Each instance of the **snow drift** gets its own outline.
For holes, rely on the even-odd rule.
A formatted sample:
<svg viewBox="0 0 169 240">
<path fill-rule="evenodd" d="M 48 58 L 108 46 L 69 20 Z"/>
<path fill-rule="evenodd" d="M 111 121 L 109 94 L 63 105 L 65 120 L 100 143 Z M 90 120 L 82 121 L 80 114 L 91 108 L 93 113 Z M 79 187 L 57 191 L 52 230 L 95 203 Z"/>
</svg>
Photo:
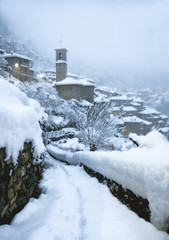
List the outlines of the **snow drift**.
<svg viewBox="0 0 169 240">
<path fill-rule="evenodd" d="M 6 154 L 8 159 L 11 155 L 15 164 L 19 151 L 22 150 L 24 142 L 27 141 L 32 141 L 34 149 L 34 155 L 37 156 L 44 151 L 44 147 L 41 136 L 41 130 L 39 124 L 39 120 L 40 122 L 45 115 L 43 110 L 38 102 L 34 100 L 29 98 L 15 86 L 0 78 L 0 134 L 1 132 L 0 139 L 0 147 L 6 148 Z"/>
<path fill-rule="evenodd" d="M 60 153 L 58 154 L 57 150 L 48 146 L 48 151 L 59 160 L 62 154 L 62 160 L 75 164 L 83 164 L 106 177 L 115 181 L 120 184 L 125 188 L 130 189 L 134 193 L 148 200 L 149 202 L 149 207 L 151 211 L 151 222 L 159 229 L 167 231 L 169 228 L 169 144 L 166 138 L 161 134 L 157 132 L 151 132 L 145 136 L 138 136 L 135 134 L 130 135 L 135 141 L 139 143 L 139 148 L 133 148 L 127 151 L 95 152 L 77 152 L 73 154 L 66 154 L 66 152 Z"/>
</svg>

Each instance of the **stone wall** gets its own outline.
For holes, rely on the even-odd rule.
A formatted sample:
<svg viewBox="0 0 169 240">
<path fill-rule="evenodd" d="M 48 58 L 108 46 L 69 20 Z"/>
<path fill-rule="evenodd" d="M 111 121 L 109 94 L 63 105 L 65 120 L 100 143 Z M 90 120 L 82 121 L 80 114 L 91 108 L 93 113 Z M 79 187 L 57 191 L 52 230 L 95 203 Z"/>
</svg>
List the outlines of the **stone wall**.
<svg viewBox="0 0 169 240">
<path fill-rule="evenodd" d="M 43 164 L 37 159 L 33 159 L 33 152 L 32 143 L 30 142 L 24 144 L 24 149 L 19 154 L 16 165 L 14 165 L 11 157 L 7 160 L 3 161 L 6 157 L 5 148 L 0 148 L 0 224 L 10 223 L 15 214 L 17 213 L 24 207 L 31 197 L 37 198 L 40 194 L 40 190 L 38 186 L 39 182 L 42 177 Z"/>
<path fill-rule="evenodd" d="M 138 196 L 128 189 L 124 189 L 121 185 L 116 182 L 105 177 L 99 173 L 96 172 L 84 165 L 83 166 L 84 170 L 91 176 L 97 178 L 99 182 L 104 183 L 108 186 L 112 194 L 116 197 L 124 204 L 130 209 L 136 213 L 137 213 L 139 217 L 144 218 L 145 220 L 150 222 L 150 218 L 151 214 L 149 207 L 149 204 L 147 199 L 143 199 L 142 197 Z"/>
</svg>

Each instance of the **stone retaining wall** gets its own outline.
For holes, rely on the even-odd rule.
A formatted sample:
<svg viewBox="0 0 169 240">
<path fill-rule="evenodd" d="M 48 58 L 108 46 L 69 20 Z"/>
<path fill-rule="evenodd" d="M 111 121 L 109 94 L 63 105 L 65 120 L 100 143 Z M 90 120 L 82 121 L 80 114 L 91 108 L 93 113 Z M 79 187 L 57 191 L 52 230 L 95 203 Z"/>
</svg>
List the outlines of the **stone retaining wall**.
<svg viewBox="0 0 169 240">
<path fill-rule="evenodd" d="M 30 142 L 24 144 L 24 148 L 23 151 L 20 151 L 16 165 L 13 164 L 11 156 L 7 161 L 3 161 L 6 157 L 5 148 L 0 148 L 0 224 L 10 223 L 15 214 L 19 212 L 25 205 L 32 196 L 36 198 L 40 195 L 40 190 L 38 186 L 39 182 L 42 177 L 43 164 L 36 159 L 33 158 L 33 152 L 32 143 Z"/>
<path fill-rule="evenodd" d="M 138 196 L 128 189 L 124 189 L 121 185 L 114 181 L 105 177 L 99 173 L 96 172 L 84 165 L 83 166 L 84 170 L 91 176 L 97 178 L 99 182 L 104 183 L 108 186 L 112 194 L 116 197 L 124 204 L 130 209 L 136 213 L 137 213 L 139 217 L 144 218 L 145 220 L 150 222 L 150 218 L 151 214 L 149 207 L 149 204 L 147 199 L 143 199 L 142 197 Z"/>
</svg>

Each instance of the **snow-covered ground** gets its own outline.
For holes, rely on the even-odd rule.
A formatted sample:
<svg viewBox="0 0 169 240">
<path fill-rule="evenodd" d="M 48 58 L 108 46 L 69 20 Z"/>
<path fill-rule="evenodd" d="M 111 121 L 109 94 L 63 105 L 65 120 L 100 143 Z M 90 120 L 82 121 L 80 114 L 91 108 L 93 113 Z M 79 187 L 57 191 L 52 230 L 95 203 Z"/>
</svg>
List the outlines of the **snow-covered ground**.
<svg viewBox="0 0 169 240">
<path fill-rule="evenodd" d="M 41 184 L 46 192 L 39 197 L 39 199 L 32 199 L 21 212 L 16 215 L 11 225 L 6 225 L 0 226 L 0 240 L 7 240 L 70 240 L 146 240 L 168 240 L 169 236 L 164 232 L 158 231 L 153 225 L 138 217 L 136 214 L 129 210 L 123 205 L 111 194 L 106 186 L 101 184 L 94 178 L 92 178 L 85 173 L 83 169 L 78 166 L 68 166 L 61 164 L 54 160 L 50 159 L 50 161 L 54 165 L 44 172 L 44 178 Z"/>
<path fill-rule="evenodd" d="M 47 150 L 56 158 L 73 164 L 84 164 L 95 171 L 110 179 L 112 179 L 120 184 L 125 188 L 129 189 L 138 195 L 148 200 L 151 213 L 151 222 L 160 229 L 164 229 L 167 230 L 169 226 L 169 144 L 166 138 L 161 134 L 155 131 L 143 136 L 138 136 L 135 134 L 131 134 L 131 137 L 139 144 L 139 148 L 133 148 L 127 151 L 117 151 L 103 152 L 99 151 L 95 152 L 91 152 L 83 151 L 74 153 L 69 153 L 65 151 L 61 151 L 50 145 L 47 146 Z"/>
<path fill-rule="evenodd" d="M 66 138 L 55 142 L 52 142 L 51 144 L 62 149 L 67 150 L 72 152 L 79 151 L 83 151 L 85 147 L 84 144 L 80 143 L 79 144 L 79 140 L 78 138 L 74 138 L 70 139 L 71 138 Z"/>
</svg>

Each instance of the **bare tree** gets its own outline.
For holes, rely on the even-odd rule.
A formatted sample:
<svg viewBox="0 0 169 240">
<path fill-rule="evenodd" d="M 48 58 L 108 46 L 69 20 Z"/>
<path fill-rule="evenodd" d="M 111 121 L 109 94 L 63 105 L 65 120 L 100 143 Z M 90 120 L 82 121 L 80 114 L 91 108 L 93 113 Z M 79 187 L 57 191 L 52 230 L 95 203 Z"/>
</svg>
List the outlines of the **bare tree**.
<svg viewBox="0 0 169 240">
<path fill-rule="evenodd" d="M 112 106 L 111 102 L 106 102 L 104 103 L 97 103 L 82 110 L 80 115 L 78 111 L 77 113 L 77 117 L 76 126 L 79 132 L 79 137 L 82 142 L 90 147 L 90 151 L 94 151 L 96 150 L 107 146 L 110 145 L 109 139 L 113 137 L 117 132 L 117 125 L 118 119 L 112 115 L 111 110 L 112 110 Z"/>
</svg>

